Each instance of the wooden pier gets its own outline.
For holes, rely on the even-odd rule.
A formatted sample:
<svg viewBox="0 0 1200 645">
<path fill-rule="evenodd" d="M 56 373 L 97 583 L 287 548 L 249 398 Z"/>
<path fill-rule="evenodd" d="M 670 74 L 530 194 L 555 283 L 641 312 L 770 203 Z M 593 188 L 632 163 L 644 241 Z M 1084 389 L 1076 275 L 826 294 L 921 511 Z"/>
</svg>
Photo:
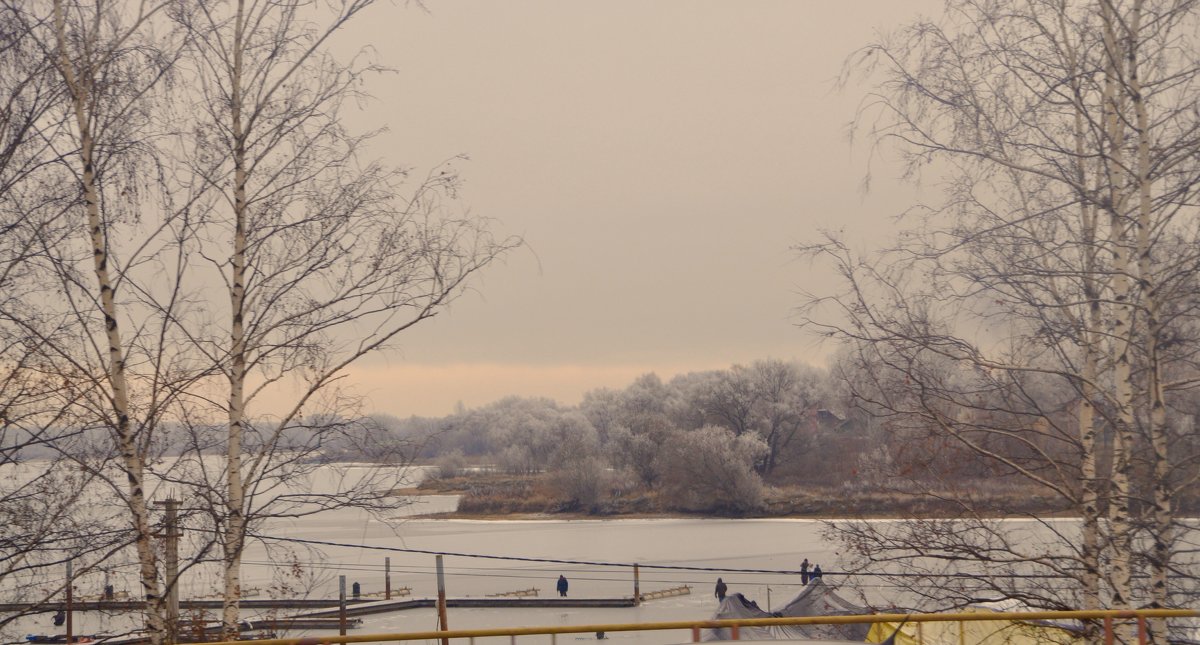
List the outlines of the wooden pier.
<svg viewBox="0 0 1200 645">
<path fill-rule="evenodd" d="M 340 625 L 339 599 L 253 599 L 240 602 L 242 609 L 310 609 L 293 615 L 242 621 L 240 627 L 243 632 L 271 632 L 296 629 L 303 630 L 337 630 Z M 446 603 L 449 608 L 633 608 L 638 604 L 633 597 L 609 598 L 520 597 L 508 595 L 499 597 L 469 598 L 447 598 Z M 355 616 L 360 616 L 412 609 L 437 607 L 437 600 L 431 598 L 369 601 L 347 601 L 346 614 L 347 628 L 360 628 L 363 621 Z M 141 610 L 144 603 L 113 600 L 75 604 L 75 610 Z M 104 635 L 90 637 L 107 645 L 148 645 L 149 640 L 143 636 L 130 635 L 117 637 Z M 57 603 L 30 604 L 26 603 L 0 604 L 0 611 L 56 611 L 61 605 Z M 221 607 L 220 601 L 204 600 L 181 601 L 181 607 L 217 609 Z M 193 638 L 198 641 L 220 629 L 217 625 L 205 625 Z M 677 589 L 643 593 L 643 598 L 665 597 L 664 592 L 680 595 L 691 591 L 681 592 Z M 65 643 L 65 634 L 38 635 L 46 643 Z M 75 643 L 83 642 L 83 634 L 75 637 Z"/>
<path fill-rule="evenodd" d="M 467 598 L 447 598 L 447 607 L 631 607 L 636 605 L 634 598 L 524 597 L 509 595 L 497 597 Z M 339 602 L 338 598 L 270 599 L 243 599 L 239 604 L 242 609 L 270 610 L 275 609 L 318 610 L 298 615 L 337 615 Z M 360 600 L 347 599 L 347 615 L 366 615 L 399 610 L 436 606 L 436 600 L 432 598 L 416 599 Z M 144 602 L 111 600 L 79 602 L 73 604 L 74 611 L 142 611 L 145 606 Z M 66 607 L 62 602 L 45 603 L 0 603 L 0 612 L 53 612 Z M 181 609 L 219 609 L 223 606 L 220 600 L 182 600 L 180 604 Z M 655 592 L 642 593 L 642 598 L 663 597 Z"/>
</svg>

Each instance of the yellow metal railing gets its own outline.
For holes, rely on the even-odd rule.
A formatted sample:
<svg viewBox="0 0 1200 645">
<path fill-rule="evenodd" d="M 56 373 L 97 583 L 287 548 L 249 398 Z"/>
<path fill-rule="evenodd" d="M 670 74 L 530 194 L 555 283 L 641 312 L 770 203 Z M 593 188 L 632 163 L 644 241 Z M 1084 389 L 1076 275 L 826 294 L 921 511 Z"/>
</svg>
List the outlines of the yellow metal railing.
<svg viewBox="0 0 1200 645">
<path fill-rule="evenodd" d="M 1026 612 L 979 612 L 912 614 L 884 614 L 686 621 L 601 624 L 562 626 L 522 627 L 349 635 L 327 635 L 296 638 L 282 638 L 205 643 L 196 645 L 329 645 L 337 643 L 365 643 L 391 641 L 402 641 L 510 636 L 515 643 L 515 636 L 549 635 L 587 633 L 635 631 L 690 630 L 693 642 L 700 642 L 700 629 L 730 628 L 733 639 L 737 641 L 739 628 L 789 625 L 989 621 L 1080 620 L 1104 620 L 1106 642 L 1112 643 L 1112 621 L 1117 620 L 1137 620 L 1139 641 L 1145 642 L 1145 620 L 1152 618 L 1200 618 L 1200 611 L 1187 609 L 1150 609 L 1145 610 L 1032 611 Z"/>
</svg>

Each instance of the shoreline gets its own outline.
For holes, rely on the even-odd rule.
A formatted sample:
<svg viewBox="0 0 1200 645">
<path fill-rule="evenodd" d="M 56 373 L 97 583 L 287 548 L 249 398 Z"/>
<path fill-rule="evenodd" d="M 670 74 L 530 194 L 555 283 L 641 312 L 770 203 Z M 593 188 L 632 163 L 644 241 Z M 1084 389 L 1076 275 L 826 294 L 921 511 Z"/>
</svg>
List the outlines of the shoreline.
<svg viewBox="0 0 1200 645">
<path fill-rule="evenodd" d="M 738 516 L 703 514 L 667 513 L 598 514 L 578 513 L 482 513 L 444 512 L 410 516 L 410 519 L 487 521 L 568 521 L 581 520 L 596 521 L 619 520 L 794 520 L 821 521 L 885 521 L 935 519 L 953 519 L 943 515 L 928 515 L 916 516 L 898 513 L 849 516 L 844 514 L 778 515 L 761 515 L 751 514 Z M 1052 514 L 1040 514 L 1035 517 L 1030 515 L 1016 515 L 972 516 L 998 520 L 1080 520 L 1078 515 Z M 1190 516 L 1179 519 L 1197 519 Z"/>
<path fill-rule="evenodd" d="M 956 501 L 964 492 L 944 490 L 925 491 L 855 488 L 787 483 L 767 487 L 760 503 L 751 509 L 714 505 L 707 508 L 672 509 L 653 491 L 636 491 L 603 497 L 588 504 L 563 499 L 557 489 L 536 475 L 487 474 L 428 480 L 418 485 L 393 489 L 392 496 L 460 496 L 456 511 L 422 514 L 414 517 L 431 519 L 492 521 L 686 519 L 766 519 L 832 521 L 868 521 L 976 518 L 983 520 L 1081 520 L 1078 510 L 1064 507 L 1063 500 L 1037 490 L 1016 487 L 964 491 L 970 501 Z M 1198 499 L 1177 509 L 1177 517 L 1188 521 L 1200 518 Z"/>
</svg>

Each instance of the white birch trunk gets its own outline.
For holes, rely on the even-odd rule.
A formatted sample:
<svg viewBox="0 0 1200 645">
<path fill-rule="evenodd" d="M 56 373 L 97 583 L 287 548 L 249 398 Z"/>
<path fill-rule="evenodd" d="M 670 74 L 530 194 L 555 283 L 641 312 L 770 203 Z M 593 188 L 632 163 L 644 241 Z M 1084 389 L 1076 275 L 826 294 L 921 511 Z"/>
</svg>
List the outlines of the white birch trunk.
<svg viewBox="0 0 1200 645">
<path fill-rule="evenodd" d="M 1100 516 L 1096 418 L 1096 402 L 1101 400 L 1097 385 L 1100 373 L 1099 364 L 1101 341 L 1099 332 L 1103 319 L 1098 271 L 1097 208 L 1089 199 L 1080 200 L 1081 253 L 1084 263 L 1082 282 L 1087 310 L 1080 323 L 1083 354 L 1081 399 L 1078 417 L 1080 472 L 1081 481 L 1079 507 L 1081 518 L 1081 536 L 1080 563 L 1082 567 L 1081 592 L 1082 609 L 1102 609 L 1100 576 L 1101 558 Z M 1089 186 L 1086 165 L 1085 123 L 1083 99 L 1079 81 L 1075 79 L 1073 86 L 1076 104 L 1073 123 L 1076 160 L 1075 172 L 1078 189 L 1083 192 Z M 1068 57 L 1068 70 L 1079 70 L 1078 54 L 1072 42 L 1073 35 L 1059 13 L 1059 29 Z M 1099 637 L 1098 624 L 1088 621 L 1085 625 L 1085 640 L 1095 643 Z"/>
<path fill-rule="evenodd" d="M 1079 426 L 1081 485 L 1080 510 L 1082 527 L 1080 557 L 1082 569 L 1082 609 L 1102 609 L 1100 580 L 1101 554 L 1099 483 L 1097 475 L 1097 441 L 1095 403 L 1099 397 L 1095 383 L 1099 375 L 1097 349 L 1100 340 L 1094 330 L 1098 328 L 1093 326 L 1083 333 L 1085 355 L 1082 373 L 1083 383 L 1078 422 Z M 1101 317 L 1099 301 L 1089 296 L 1088 325 L 1098 325 Z M 1098 626 L 1094 623 L 1086 623 L 1085 639 L 1090 642 L 1096 642 L 1098 635 Z M 1085 289 L 1091 290 L 1096 288 L 1090 284 Z M 1094 282 L 1089 278 L 1085 278 L 1089 283 Z"/>
<path fill-rule="evenodd" d="M 1130 497 L 1131 451 L 1133 424 L 1134 389 L 1130 351 L 1133 329 L 1132 285 L 1128 234 L 1124 216 L 1128 200 L 1127 185 L 1124 174 L 1124 95 L 1120 90 L 1119 71 L 1122 54 L 1122 41 L 1116 34 L 1116 19 L 1108 3 L 1101 3 L 1101 13 L 1104 25 L 1104 39 L 1107 52 L 1105 69 L 1104 122 L 1105 136 L 1109 149 L 1105 160 L 1108 183 L 1109 241 L 1113 256 L 1113 310 L 1111 335 L 1114 391 L 1113 397 L 1114 413 L 1113 470 L 1110 484 L 1109 511 L 1112 551 L 1110 562 L 1113 609 L 1128 609 L 1132 607 L 1132 583 L 1131 560 L 1133 542 Z"/>
<path fill-rule="evenodd" d="M 54 0 L 54 23 L 60 70 L 68 89 L 78 131 L 82 172 L 82 189 L 84 194 L 88 227 L 108 347 L 108 378 L 115 424 L 114 432 L 128 484 L 128 504 L 135 533 L 135 545 L 138 557 L 139 575 L 145 602 L 146 627 L 153 645 L 159 645 L 166 641 L 165 604 L 158 585 L 156 558 L 144 486 L 144 458 L 138 451 L 131 424 L 125 361 L 112 280 L 108 270 L 107 231 L 101 221 L 98 188 L 96 184 L 93 152 L 95 143 L 91 130 L 88 109 L 91 101 L 90 76 L 78 78 L 68 55 L 65 19 L 61 0 Z"/>
<path fill-rule="evenodd" d="M 245 536 L 244 494 L 242 478 L 242 439 L 245 410 L 244 392 L 246 365 L 246 346 L 244 325 L 246 241 L 246 167 L 245 134 L 242 119 L 242 80 L 244 24 L 244 2 L 239 0 L 235 24 L 231 103 L 232 130 L 234 141 L 234 204 L 235 228 L 231 261 L 232 273 L 230 284 L 231 324 L 229 413 L 227 462 L 228 474 L 228 503 L 225 532 L 224 569 L 223 637 L 227 640 L 237 639 L 241 596 L 240 569 Z"/>
<path fill-rule="evenodd" d="M 1162 379 L 1162 366 L 1159 343 L 1163 327 L 1161 319 L 1158 286 L 1152 263 L 1150 233 L 1152 222 L 1152 180 L 1150 176 L 1150 153 L 1151 141 L 1148 107 L 1144 97 L 1137 49 L 1131 45 L 1127 54 L 1129 91 L 1134 112 L 1137 134 L 1136 178 L 1138 190 L 1137 231 L 1138 272 L 1147 318 L 1147 332 L 1144 337 L 1148 376 L 1146 388 L 1152 461 L 1153 491 L 1152 545 L 1149 557 L 1150 571 L 1150 607 L 1168 607 L 1168 567 L 1171 555 L 1173 516 L 1171 509 L 1170 466 L 1167 453 L 1168 436 L 1166 411 Z M 1134 3 L 1129 22 L 1132 41 L 1140 32 L 1143 2 L 1139 0 Z M 1155 618 L 1152 622 L 1151 642 L 1165 641 L 1167 621 Z"/>
</svg>

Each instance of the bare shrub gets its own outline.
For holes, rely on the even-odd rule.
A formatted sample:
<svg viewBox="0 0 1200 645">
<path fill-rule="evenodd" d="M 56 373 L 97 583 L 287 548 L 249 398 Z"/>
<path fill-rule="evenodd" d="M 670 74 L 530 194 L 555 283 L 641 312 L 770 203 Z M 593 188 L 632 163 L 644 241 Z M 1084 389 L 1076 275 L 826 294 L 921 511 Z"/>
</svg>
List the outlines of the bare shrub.
<svg viewBox="0 0 1200 645">
<path fill-rule="evenodd" d="M 606 467 L 603 460 L 595 456 L 590 456 L 566 463 L 550 475 L 549 483 L 553 491 L 557 491 L 567 507 L 577 510 L 591 510 L 596 508 L 611 487 L 612 476 Z"/>
<path fill-rule="evenodd" d="M 460 450 L 455 449 L 440 456 L 434 463 L 435 468 L 432 474 L 434 477 L 442 479 L 451 478 L 462 476 L 467 465 L 465 457 Z"/>
</svg>

